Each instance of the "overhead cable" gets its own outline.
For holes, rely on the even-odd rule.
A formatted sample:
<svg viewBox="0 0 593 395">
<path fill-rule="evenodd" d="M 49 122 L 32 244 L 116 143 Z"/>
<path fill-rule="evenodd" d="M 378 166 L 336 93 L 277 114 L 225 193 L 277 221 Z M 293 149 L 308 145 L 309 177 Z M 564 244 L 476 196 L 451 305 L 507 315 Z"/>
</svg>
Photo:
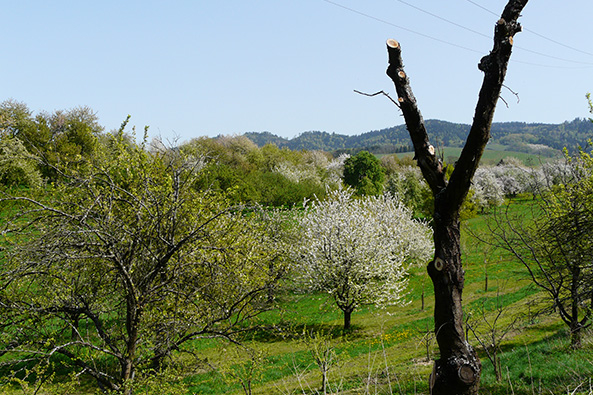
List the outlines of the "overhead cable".
<svg viewBox="0 0 593 395">
<path fill-rule="evenodd" d="M 323 0 L 323 1 L 351 12 L 365 17 L 429 39 L 472 52 L 481 54 L 484 52 L 467 47 L 423 33 L 402 26 L 357 10 L 338 3 L 331 0 Z M 515 48 L 544 57 L 565 62 L 583 65 L 573 67 L 549 65 L 544 65 L 535 63 L 512 60 L 510 62 L 514 62 L 549 68 L 572 69 L 590 68 L 593 67 L 593 63 L 567 59 L 528 49 L 516 45 Z M 479 32 L 442 17 L 402 0 L 396 0 L 399 2 L 431 16 L 480 36 L 491 39 L 491 37 Z M 467 1 L 488 12 L 497 15 L 491 11 L 470 0 Z M 565 46 L 574 50 L 588 54 L 590 54 L 571 47 Z M 534 32 L 532 33 L 549 40 L 554 41 L 538 34 Z M 557 42 L 556 42 L 559 45 L 566 46 Z"/>
<path fill-rule="evenodd" d="M 593 56 L 593 53 L 582 50 L 560 42 L 536 32 L 530 29 L 523 27 L 523 30 L 530 33 L 535 35 L 541 38 L 549 41 L 555 44 L 577 52 L 591 56 Z M 483 6 L 471 0 L 466 0 L 466 1 L 487 12 L 496 16 L 498 16 L 497 14 Z"/>
<path fill-rule="evenodd" d="M 436 41 L 459 48 L 469 51 L 482 54 L 482 52 L 460 45 L 444 40 L 410 29 L 390 22 L 348 7 L 330 0 L 322 0 L 335 6 L 339 7 L 368 18 L 406 31 L 429 39 Z"/>
</svg>

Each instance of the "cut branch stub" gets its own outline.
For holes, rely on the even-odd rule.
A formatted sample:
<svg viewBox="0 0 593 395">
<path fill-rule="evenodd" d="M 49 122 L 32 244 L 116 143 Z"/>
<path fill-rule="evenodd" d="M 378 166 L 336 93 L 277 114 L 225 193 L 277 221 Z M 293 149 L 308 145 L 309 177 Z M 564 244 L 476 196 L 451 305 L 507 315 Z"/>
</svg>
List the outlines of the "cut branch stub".
<svg viewBox="0 0 593 395">
<path fill-rule="evenodd" d="M 476 379 L 476 373 L 470 364 L 465 364 L 459 368 L 458 375 L 460 379 L 460 380 L 469 385 L 473 383 Z"/>
<path fill-rule="evenodd" d="M 387 45 L 392 48 L 399 48 L 399 42 L 394 39 L 388 39 L 387 41 Z"/>
<path fill-rule="evenodd" d="M 389 66 L 386 73 L 394 83 L 398 97 L 398 101 L 414 146 L 415 157 L 423 174 L 434 195 L 446 187 L 445 175 L 440 162 L 435 156 L 430 144 L 423 118 L 417 106 L 416 99 L 412 91 L 408 76 L 405 72 L 401 55 L 401 47 L 397 40 L 392 39 L 388 39 L 386 43 L 389 57 Z"/>
<path fill-rule="evenodd" d="M 475 110 L 473 122 L 465 144 L 454 171 L 450 177 L 447 199 L 459 209 L 470 187 L 472 178 L 478 166 L 479 162 L 490 136 L 490 130 L 496 106 L 499 99 L 513 45 L 513 37 L 516 33 L 521 31 L 521 25 L 517 20 L 528 0 L 510 0 L 495 27 L 493 50 L 481 59 L 478 68 L 485 73 Z"/>
</svg>

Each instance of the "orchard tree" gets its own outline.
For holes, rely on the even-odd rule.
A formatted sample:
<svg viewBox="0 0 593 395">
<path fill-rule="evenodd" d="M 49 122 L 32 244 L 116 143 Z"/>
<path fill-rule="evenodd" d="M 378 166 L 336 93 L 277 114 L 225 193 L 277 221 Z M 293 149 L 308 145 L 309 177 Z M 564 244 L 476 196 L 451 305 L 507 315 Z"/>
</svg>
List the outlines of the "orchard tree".
<svg viewBox="0 0 593 395">
<path fill-rule="evenodd" d="M 346 159 L 344 163 L 343 177 L 344 183 L 348 185 L 354 189 L 358 195 L 380 195 L 383 189 L 384 170 L 379 161 L 374 155 L 366 151 L 362 151 L 357 154 Z"/>
<path fill-rule="evenodd" d="M 22 143 L 18 138 L 5 134 L 0 134 L 0 184 L 11 186 L 38 187 L 42 185 L 42 180 L 41 175 L 37 168 L 37 158 L 30 154 Z"/>
<path fill-rule="evenodd" d="M 325 168 L 325 175 L 324 182 L 326 186 L 330 188 L 335 189 L 342 185 L 342 181 L 344 169 L 344 164 L 346 160 L 351 156 L 344 153 L 335 158 L 329 161 Z"/>
<path fill-rule="evenodd" d="M 305 284 L 312 289 L 330 294 L 344 314 L 344 329 L 350 329 L 352 312 L 361 305 L 370 304 L 381 306 L 399 303 L 403 300 L 409 265 L 427 260 L 431 252 L 429 227 L 423 222 L 413 220 L 411 212 L 390 195 L 354 197 L 352 189 L 341 189 L 330 192 L 325 201 L 316 200 L 306 205 L 303 213 L 294 213 L 298 225 L 292 255 L 300 270 Z"/>
<path fill-rule="evenodd" d="M 37 200 L 27 196 L 0 196 L 3 213 L 14 214 L 3 225 L 4 244 L 3 263 L 0 268 L 0 347 L 4 364 L 11 364 L 16 369 L 22 368 L 24 362 L 43 361 L 57 356 L 74 371 L 93 377 L 102 389 L 132 394 L 135 374 L 141 369 L 159 369 L 175 351 L 183 351 L 187 342 L 205 336 L 232 339 L 235 333 L 248 329 L 250 320 L 268 307 L 269 290 L 284 273 L 285 266 L 278 252 L 271 221 L 253 214 L 245 215 L 242 207 L 232 207 L 220 196 L 193 188 L 201 161 L 187 160 L 176 151 L 152 153 L 124 138 L 124 124 L 118 134 L 111 136 L 109 161 L 89 166 L 84 173 L 65 173 L 53 167 L 65 179 Z"/>
<path fill-rule="evenodd" d="M 460 210 L 471 185 L 471 181 L 490 136 L 490 130 L 495 108 L 499 98 L 511 53 L 515 34 L 522 29 L 517 21 L 528 0 L 509 0 L 495 28 L 493 50 L 482 58 L 477 67 L 485 74 L 469 135 L 450 179 L 446 179 L 446 168 L 436 154 L 434 146 L 430 142 L 427 130 L 411 88 L 408 76 L 404 70 L 400 44 L 394 39 L 387 40 L 389 60 L 388 75 L 394 83 L 398 97 L 397 103 L 402 112 L 413 144 L 418 165 L 435 198 L 433 218 L 435 257 L 428 265 L 428 272 L 433 282 L 435 293 L 435 331 L 441 357 L 436 361 L 430 379 L 431 394 L 478 394 L 481 364 L 475 352 L 465 338 L 462 304 L 462 293 L 464 285 L 464 273 L 461 260 L 460 241 Z"/>
<path fill-rule="evenodd" d="M 404 166 L 399 171 L 391 174 L 386 183 L 386 191 L 396 195 L 406 206 L 412 210 L 414 215 L 427 218 L 431 215 L 433 207 L 433 197 L 419 169 L 409 166 Z"/>
<path fill-rule="evenodd" d="M 533 191 L 533 184 L 538 179 L 537 174 L 537 169 L 529 169 L 518 159 L 512 157 L 508 157 L 492 168 L 492 169 L 496 177 L 502 185 L 505 196 L 515 197 L 518 194 Z"/>
<path fill-rule="evenodd" d="M 503 203 L 505 198 L 504 187 L 501 181 L 496 176 L 491 167 L 481 167 L 476 170 L 472 187 L 473 193 L 471 197 L 472 202 L 483 212 L 486 209 L 499 206 Z"/>
<path fill-rule="evenodd" d="M 40 158 L 38 167 L 44 177 L 55 182 L 59 176 L 56 172 L 55 167 L 75 167 L 84 165 L 97 153 L 98 141 L 102 134 L 103 128 L 98 122 L 97 114 L 88 107 L 82 106 L 67 110 L 59 110 L 52 113 L 43 112 L 34 116 L 25 104 L 10 99 L 0 103 L 0 134 L 11 136 L 19 140 L 30 154 Z"/>
<path fill-rule="evenodd" d="M 593 231 L 593 158 L 587 153 L 581 150 L 578 155 L 570 160 L 568 164 L 571 170 L 563 182 L 558 182 L 550 188 L 541 189 L 531 201 L 527 210 L 512 210 L 512 206 L 499 211 L 491 217 L 487 240 L 508 251 L 525 266 L 534 284 L 546 292 L 549 304 L 568 327 L 572 348 L 580 348 L 583 330 L 592 325 L 593 313 L 593 268 L 591 264 L 593 253 L 593 242 L 591 238 Z"/>
</svg>

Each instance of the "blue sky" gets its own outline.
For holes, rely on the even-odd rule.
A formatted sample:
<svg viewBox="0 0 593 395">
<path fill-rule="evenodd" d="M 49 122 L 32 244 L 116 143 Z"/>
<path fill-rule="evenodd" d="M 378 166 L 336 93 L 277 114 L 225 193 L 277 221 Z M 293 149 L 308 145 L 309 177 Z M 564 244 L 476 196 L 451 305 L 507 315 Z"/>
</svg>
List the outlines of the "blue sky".
<svg viewBox="0 0 593 395">
<path fill-rule="evenodd" d="M 250 131 L 266 131 L 289 138 L 305 131 L 317 130 L 347 134 L 357 134 L 404 123 L 397 109 L 384 97 L 367 98 L 352 91 L 395 91 L 385 72 L 387 65 L 386 40 L 391 37 L 401 42 L 405 66 L 424 118 L 471 123 L 482 76 L 476 65 L 491 48 L 494 24 L 498 18 L 484 9 L 500 14 L 506 0 L 331 0 L 282 0 L 112 1 L 41 1 L 21 0 L 2 3 L 0 82 L 0 100 L 12 98 L 26 103 L 35 113 L 86 105 L 95 110 L 106 130 L 116 129 L 129 113 L 136 127 L 150 126 L 150 135 L 185 140 L 204 135 L 239 134 Z M 589 115 L 584 94 L 593 90 L 593 38 L 590 21 L 593 14 L 593 0 L 554 1 L 530 0 L 520 21 L 527 30 L 515 36 L 516 46 L 505 84 L 519 95 L 520 103 L 509 90 L 502 93 L 510 108 L 500 101 L 494 120 L 557 123 Z"/>
</svg>

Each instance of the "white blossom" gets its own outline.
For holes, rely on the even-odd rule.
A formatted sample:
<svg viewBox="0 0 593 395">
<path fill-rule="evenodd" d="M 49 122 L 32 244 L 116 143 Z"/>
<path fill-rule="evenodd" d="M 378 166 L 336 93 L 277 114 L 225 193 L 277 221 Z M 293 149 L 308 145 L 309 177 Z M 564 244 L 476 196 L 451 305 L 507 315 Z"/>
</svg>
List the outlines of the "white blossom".
<svg viewBox="0 0 593 395">
<path fill-rule="evenodd" d="M 473 181 L 473 186 L 472 186 L 474 193 L 472 198 L 475 204 L 482 208 L 493 207 L 503 204 L 505 195 L 502 182 L 496 177 L 491 167 L 482 167 L 477 169 Z"/>
<path fill-rule="evenodd" d="M 353 310 L 360 305 L 371 303 L 381 306 L 402 302 L 407 283 L 406 275 L 411 264 L 428 260 L 432 252 L 431 230 L 426 223 L 412 219 L 411 212 L 390 195 L 376 197 L 370 196 L 355 198 L 351 189 L 340 189 L 328 193 L 327 200 L 310 202 L 305 206 L 304 213 L 297 216 L 299 240 L 293 247 L 292 254 L 300 269 L 301 274 L 311 289 L 327 292 L 331 294 L 340 308 Z"/>
<path fill-rule="evenodd" d="M 348 154 L 341 154 L 336 158 L 328 162 L 325 169 L 326 170 L 325 181 L 324 179 L 326 185 L 332 187 L 336 187 L 341 185 L 344 169 L 344 162 L 351 156 Z"/>
<path fill-rule="evenodd" d="M 342 178 L 344 167 L 344 162 L 351 155 L 343 154 L 337 158 L 329 160 L 323 152 L 319 151 L 311 151 L 306 154 L 305 160 L 301 163 L 295 163 L 288 161 L 281 162 L 274 167 L 273 171 L 279 173 L 292 182 L 297 183 L 305 181 L 311 181 L 319 185 L 324 185 L 333 189 L 340 187 L 342 183 Z"/>
<path fill-rule="evenodd" d="M 314 180 L 319 183 L 320 183 L 319 177 L 316 173 L 315 167 L 306 165 L 302 166 L 298 166 L 291 163 L 287 161 L 284 161 L 275 166 L 274 171 L 275 172 L 279 173 L 292 182 L 298 183 L 307 179 Z"/>
</svg>

